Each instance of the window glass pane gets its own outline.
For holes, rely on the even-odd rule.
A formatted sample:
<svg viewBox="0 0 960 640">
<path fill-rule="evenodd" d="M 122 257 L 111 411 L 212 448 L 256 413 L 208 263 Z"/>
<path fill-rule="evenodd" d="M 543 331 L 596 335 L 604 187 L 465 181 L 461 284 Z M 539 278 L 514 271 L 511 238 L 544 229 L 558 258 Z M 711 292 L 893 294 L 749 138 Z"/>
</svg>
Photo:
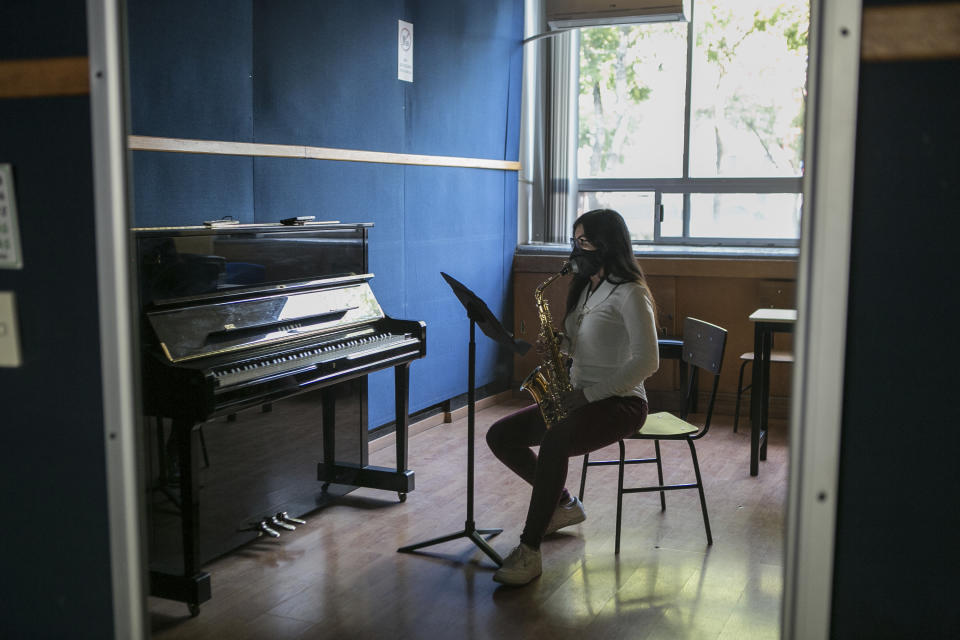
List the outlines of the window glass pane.
<svg viewBox="0 0 960 640">
<path fill-rule="evenodd" d="M 809 9 L 807 0 L 701 0 L 696 3 L 694 18 L 695 37 L 692 62 L 690 175 L 694 177 L 781 177 L 802 175 L 802 132 L 804 112 Z"/>
<path fill-rule="evenodd" d="M 661 199 L 664 216 L 661 225 L 661 237 L 681 237 L 683 234 L 683 194 L 662 194 Z"/>
<path fill-rule="evenodd" d="M 659 177 L 680 177 L 682 173 L 687 26 L 682 23 L 655 24 L 590 28 L 581 30 L 580 47 L 578 174 L 582 178 Z"/>
<path fill-rule="evenodd" d="M 581 192 L 578 215 L 594 209 L 612 209 L 620 213 L 624 219 L 630 231 L 632 241 L 639 242 L 648 242 L 654 240 L 654 216 L 655 194 L 651 192 Z"/>
<path fill-rule="evenodd" d="M 691 194 L 690 237 L 713 238 L 759 238 L 798 239 L 800 234 L 800 222 L 802 194 Z"/>
</svg>

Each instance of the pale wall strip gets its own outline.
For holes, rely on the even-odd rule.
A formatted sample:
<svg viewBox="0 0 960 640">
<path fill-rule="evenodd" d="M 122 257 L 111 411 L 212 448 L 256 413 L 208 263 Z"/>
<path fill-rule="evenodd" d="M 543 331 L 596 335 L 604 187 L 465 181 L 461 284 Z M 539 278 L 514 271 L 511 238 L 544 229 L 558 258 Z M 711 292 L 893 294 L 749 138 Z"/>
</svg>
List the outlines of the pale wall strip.
<svg viewBox="0 0 960 640">
<path fill-rule="evenodd" d="M 960 2 L 950 2 L 865 8 L 863 14 L 861 57 L 864 61 L 873 62 L 960 58 Z"/>
<path fill-rule="evenodd" d="M 128 145 L 131 150 L 268 157 L 279 157 L 428 166 L 439 166 L 517 171 L 521 168 L 519 162 L 473 158 L 407 154 L 317 147 L 208 140 L 182 139 L 131 135 L 128 139 Z"/>
<path fill-rule="evenodd" d="M 84 56 L 37 59 L 9 60 L 0 60 L 0 98 L 27 98 L 69 96 L 89 94 L 88 58 Z"/>
</svg>

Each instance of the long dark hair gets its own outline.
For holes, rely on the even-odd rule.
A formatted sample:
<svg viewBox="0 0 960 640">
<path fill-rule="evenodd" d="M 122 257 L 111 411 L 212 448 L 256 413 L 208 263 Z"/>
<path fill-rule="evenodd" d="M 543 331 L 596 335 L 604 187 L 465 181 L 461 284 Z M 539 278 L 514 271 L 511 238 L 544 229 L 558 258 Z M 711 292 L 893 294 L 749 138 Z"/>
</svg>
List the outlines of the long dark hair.
<svg viewBox="0 0 960 640">
<path fill-rule="evenodd" d="M 613 283 L 636 282 L 642 286 L 650 303 L 655 304 L 642 270 L 635 259 L 627 226 L 621 215 L 616 211 L 609 209 L 597 209 L 585 213 L 578 217 L 571 228 L 582 226 L 584 236 L 600 250 L 605 280 Z M 575 307 L 583 290 L 590 282 L 589 277 L 574 274 L 569 287 L 566 308 L 567 314 Z"/>
</svg>

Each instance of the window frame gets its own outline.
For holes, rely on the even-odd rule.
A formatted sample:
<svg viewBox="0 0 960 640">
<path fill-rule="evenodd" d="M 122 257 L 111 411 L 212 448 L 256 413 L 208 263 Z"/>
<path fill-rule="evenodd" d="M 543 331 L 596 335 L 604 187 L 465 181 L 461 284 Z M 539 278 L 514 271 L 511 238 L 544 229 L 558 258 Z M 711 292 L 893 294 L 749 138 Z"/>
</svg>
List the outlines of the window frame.
<svg viewBox="0 0 960 640">
<path fill-rule="evenodd" d="M 694 178 L 690 176 L 690 138 L 692 99 L 691 95 L 696 11 L 694 2 L 691 6 L 690 18 L 687 24 L 687 49 L 685 70 L 684 118 L 683 135 L 682 176 L 677 178 L 580 178 L 577 174 L 577 163 L 573 163 L 571 180 L 576 186 L 577 199 L 582 193 L 646 191 L 654 193 L 654 237 L 652 241 L 633 240 L 632 245 L 764 247 L 798 248 L 800 238 L 690 237 L 690 195 L 697 194 L 711 195 L 736 193 L 749 194 L 803 194 L 803 177 L 724 177 Z M 663 194 L 683 194 L 682 236 L 661 236 L 661 223 L 663 218 L 662 199 Z M 581 38 L 576 38 L 576 64 L 570 64 L 571 83 L 578 87 Z M 575 120 L 575 131 L 578 126 L 579 104 L 567 105 L 554 102 L 554 114 L 567 110 Z M 567 144 L 577 145 L 577 139 L 568 139 Z M 801 221 L 805 206 L 801 204 Z M 568 97 L 564 96 L 559 100 L 566 101 Z"/>
<path fill-rule="evenodd" d="M 690 194 L 802 194 L 803 178 L 668 178 L 636 179 L 630 178 L 578 179 L 578 194 L 594 192 L 654 192 L 654 237 L 652 241 L 633 240 L 632 245 L 648 245 L 733 246 L 752 246 L 799 247 L 799 239 L 779 238 L 703 237 L 690 237 Z M 662 198 L 664 194 L 683 194 L 683 236 L 662 236 L 661 225 L 663 219 Z"/>
</svg>

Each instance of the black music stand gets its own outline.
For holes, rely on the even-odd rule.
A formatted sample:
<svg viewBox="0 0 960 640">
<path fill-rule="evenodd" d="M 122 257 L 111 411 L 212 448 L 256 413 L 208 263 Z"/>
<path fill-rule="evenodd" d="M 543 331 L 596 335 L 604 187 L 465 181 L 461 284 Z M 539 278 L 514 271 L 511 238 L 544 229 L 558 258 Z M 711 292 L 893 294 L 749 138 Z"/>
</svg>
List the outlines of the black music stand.
<svg viewBox="0 0 960 640">
<path fill-rule="evenodd" d="M 477 529 L 474 520 L 474 448 L 475 426 L 475 326 L 479 325 L 483 333 L 498 343 L 508 347 L 513 351 L 522 355 L 528 351 L 531 345 L 524 341 L 514 339 L 493 314 L 482 299 L 461 283 L 444 272 L 440 272 L 466 310 L 470 321 L 468 388 L 468 437 L 467 486 L 467 513 L 464 530 L 400 548 L 397 552 L 412 552 L 418 549 L 465 537 L 470 539 L 489 557 L 499 566 L 504 561 L 482 536 L 485 535 L 494 536 L 502 532 L 502 529 Z"/>
</svg>

